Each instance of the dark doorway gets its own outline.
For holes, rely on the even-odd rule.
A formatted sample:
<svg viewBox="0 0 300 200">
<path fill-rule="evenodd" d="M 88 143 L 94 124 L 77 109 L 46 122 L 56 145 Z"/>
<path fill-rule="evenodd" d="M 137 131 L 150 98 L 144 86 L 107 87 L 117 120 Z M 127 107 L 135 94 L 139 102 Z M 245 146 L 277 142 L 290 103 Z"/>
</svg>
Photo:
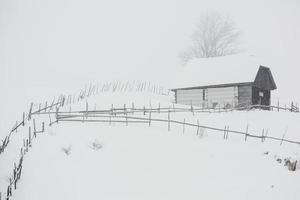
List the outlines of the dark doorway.
<svg viewBox="0 0 300 200">
<path fill-rule="evenodd" d="M 254 87 L 252 89 L 252 104 L 255 105 L 264 105 L 269 106 L 270 104 L 270 92 L 269 90 L 265 90 Z"/>
</svg>

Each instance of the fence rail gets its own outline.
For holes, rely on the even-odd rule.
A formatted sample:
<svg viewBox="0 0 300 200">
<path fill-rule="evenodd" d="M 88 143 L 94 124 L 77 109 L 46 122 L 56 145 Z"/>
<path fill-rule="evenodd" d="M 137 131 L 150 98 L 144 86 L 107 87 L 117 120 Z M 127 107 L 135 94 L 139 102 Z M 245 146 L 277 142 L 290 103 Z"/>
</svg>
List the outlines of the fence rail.
<svg viewBox="0 0 300 200">
<path fill-rule="evenodd" d="M 280 138 L 270 136 L 263 130 L 261 134 L 248 133 L 248 127 L 245 131 L 240 131 L 229 129 L 229 125 L 224 128 L 220 128 L 209 126 L 200 125 L 198 119 L 196 123 L 186 122 L 185 119 L 182 121 L 171 119 L 171 113 L 186 113 L 188 112 L 193 114 L 198 113 L 215 113 L 228 112 L 236 110 L 266 109 L 273 111 L 282 111 L 299 112 L 298 105 L 291 103 L 290 108 L 286 107 L 275 106 L 255 105 L 233 107 L 233 108 L 220 107 L 204 108 L 196 107 L 192 105 L 183 107 L 176 106 L 162 107 L 159 104 L 157 108 L 146 108 L 145 106 L 141 108 L 135 108 L 134 103 L 128 108 L 124 103 L 124 107 L 114 107 L 112 103 L 111 109 L 97 110 L 90 110 L 86 101 L 86 110 L 73 111 L 60 111 L 67 105 L 81 101 L 90 96 L 102 92 L 113 91 L 111 92 L 122 91 L 149 92 L 162 95 L 169 95 L 169 90 L 167 93 L 163 87 L 153 85 L 149 82 L 138 82 L 137 88 L 133 88 L 133 84 L 128 83 L 122 84 L 114 82 L 103 84 L 102 89 L 97 85 L 90 84 L 89 88 L 80 91 L 78 95 L 74 94 L 70 95 L 60 95 L 57 100 L 53 99 L 51 103 L 46 102 L 43 104 L 38 104 L 37 110 L 32 102 L 28 112 L 23 112 L 21 121 L 17 121 L 9 133 L 0 143 L 0 155 L 2 154 L 10 142 L 11 136 L 31 120 L 33 116 L 42 115 L 49 115 L 49 125 L 61 122 L 98 122 L 113 124 L 111 123 L 140 124 L 147 124 L 151 126 L 152 122 L 159 122 L 166 123 L 169 132 L 171 128 L 171 124 L 175 124 L 182 125 L 184 134 L 186 127 L 193 127 L 197 129 L 196 134 L 200 134 L 201 129 L 205 129 L 222 132 L 224 139 L 228 139 L 228 133 L 237 134 L 243 136 L 245 141 L 249 138 L 255 138 L 259 139 L 263 142 L 267 139 L 278 141 L 282 144 L 284 142 L 300 145 L 300 141 L 295 141 L 284 138 L 285 134 Z M 6 195 L 0 191 L 0 200 L 5 196 L 5 200 L 9 200 L 12 195 L 12 188 L 17 189 L 17 183 L 20 179 L 22 170 L 24 156 L 32 145 L 32 140 L 37 137 L 37 133 L 43 133 L 45 130 L 45 125 L 43 121 L 41 130 L 36 130 L 36 126 L 35 119 L 33 119 L 33 133 L 30 125 L 28 138 L 23 140 L 23 146 L 20 151 L 21 153 L 18 162 L 14 164 L 13 172 L 7 188 Z M 153 113 L 169 114 L 167 119 L 151 117 Z M 133 116 L 137 113 L 143 114 L 144 117 Z"/>
<path fill-rule="evenodd" d="M 185 119 L 183 121 L 173 120 L 170 117 L 170 113 L 174 112 L 173 108 L 167 109 L 168 115 L 168 119 L 158 118 L 153 118 L 151 113 L 156 110 L 151 109 L 147 111 L 146 107 L 145 109 L 137 109 L 132 113 L 141 111 L 145 113 L 144 111 L 148 112 L 148 117 L 128 116 L 128 112 L 124 111 L 123 115 L 118 115 L 120 110 L 116 109 L 119 112 L 113 112 L 113 109 L 109 110 L 84 110 L 70 113 L 64 112 L 60 112 L 56 113 L 56 121 L 59 122 L 107 122 L 110 124 L 115 122 L 118 123 L 126 123 L 127 125 L 130 123 L 142 123 L 151 125 L 151 122 L 162 122 L 168 124 L 168 130 L 170 130 L 170 124 L 178 124 L 184 126 L 182 127 L 188 126 L 197 128 L 197 135 L 200 127 L 201 128 L 216 131 L 224 133 L 224 138 L 228 139 L 228 134 L 230 133 L 242 135 L 245 139 L 250 138 L 255 138 L 260 139 L 263 143 L 267 139 L 269 139 L 282 142 L 281 144 L 284 142 L 296 144 L 300 145 L 300 141 L 295 141 L 284 138 L 284 135 L 280 138 L 267 135 L 268 133 L 263 130 L 261 134 L 257 134 L 248 132 L 248 127 L 246 131 L 241 131 L 229 129 L 229 126 L 226 126 L 224 129 L 210 126 L 200 125 L 199 120 L 195 123 L 186 122 Z"/>
</svg>

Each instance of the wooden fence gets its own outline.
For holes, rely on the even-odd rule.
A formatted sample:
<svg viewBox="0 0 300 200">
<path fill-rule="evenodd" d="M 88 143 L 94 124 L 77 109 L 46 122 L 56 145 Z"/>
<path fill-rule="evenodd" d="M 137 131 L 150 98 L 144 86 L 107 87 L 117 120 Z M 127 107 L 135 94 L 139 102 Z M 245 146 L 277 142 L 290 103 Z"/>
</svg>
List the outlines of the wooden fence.
<svg viewBox="0 0 300 200">
<path fill-rule="evenodd" d="M 11 140 L 11 136 L 15 133 L 17 133 L 20 128 L 25 126 L 31 120 L 33 116 L 41 114 L 45 112 L 52 112 L 54 109 L 57 113 L 60 108 L 62 108 L 67 105 L 79 102 L 92 95 L 95 95 L 95 89 L 91 89 L 83 91 L 78 95 L 74 94 L 75 95 L 60 95 L 57 100 L 53 99 L 51 103 L 46 102 L 43 104 L 39 103 L 37 109 L 34 109 L 34 103 L 31 103 L 28 113 L 23 112 L 22 116 L 22 120 L 20 122 L 16 121 L 16 122 L 12 129 L 10 130 L 8 135 L 4 138 L 0 144 L 0 155 L 4 152 Z M 8 200 L 11 198 L 13 189 L 17 189 L 17 184 L 20 179 L 23 167 L 23 161 L 24 157 L 32 146 L 32 141 L 36 138 L 38 133 L 43 133 L 45 130 L 45 124 L 43 121 L 41 124 L 41 128 L 37 130 L 35 118 L 33 121 L 33 128 L 29 125 L 29 130 L 28 137 L 23 140 L 23 145 L 20 149 L 20 157 L 17 163 L 14 163 L 13 172 L 9 179 L 9 184 L 8 184 L 6 192 L 0 192 L 0 200 Z"/>
<path fill-rule="evenodd" d="M 45 130 L 44 122 L 41 123 L 41 129 L 37 131 L 35 119 L 33 119 L 33 131 L 30 125 L 29 128 L 28 137 L 25 139 L 23 139 L 23 145 L 20 149 L 20 157 L 18 163 L 14 163 L 13 172 L 9 179 L 9 183 L 7 187 L 6 193 L 3 193 L 3 195 L 0 191 L 0 200 L 2 200 L 2 196 L 3 198 L 4 196 L 5 200 L 9 200 L 11 198 L 13 189 L 16 190 L 17 188 L 17 184 L 20 179 L 23 167 L 23 162 L 24 156 L 28 153 L 30 148 L 32 147 L 33 141 L 36 137 L 37 138 L 38 133 L 43 133 Z"/>
<path fill-rule="evenodd" d="M 153 108 L 150 104 L 150 108 L 143 107 L 141 108 L 136 108 L 133 102 L 131 106 L 116 107 L 112 104 L 111 108 L 103 110 L 90 110 L 87 101 L 85 110 L 73 111 L 61 111 L 66 105 L 73 104 L 83 100 L 92 95 L 98 94 L 98 92 L 113 91 L 122 91 L 133 90 L 129 84 L 108 83 L 99 88 L 99 85 L 91 85 L 80 91 L 78 95 L 74 94 L 70 95 L 60 95 L 57 100 L 53 99 L 51 103 L 46 102 L 43 104 L 38 104 L 38 108 L 34 110 L 34 104 L 31 103 L 28 113 L 23 112 L 21 122 L 17 121 L 7 136 L 2 141 L 0 144 L 0 155 L 4 152 L 10 141 L 12 134 L 17 132 L 19 128 L 23 127 L 31 120 L 33 116 L 40 115 L 49 115 L 49 125 L 51 125 L 60 122 L 103 122 L 111 124 L 114 123 L 125 123 L 126 125 L 134 123 L 145 124 L 151 126 L 152 122 L 159 122 L 167 124 L 168 131 L 171 131 L 171 124 L 180 124 L 184 134 L 186 127 L 195 127 L 197 136 L 201 133 L 201 129 L 206 129 L 221 132 L 224 139 L 228 139 L 228 133 L 242 135 L 246 142 L 248 138 L 255 138 L 260 139 L 262 143 L 267 139 L 278 141 L 282 144 L 284 142 L 296 144 L 300 145 L 300 142 L 291 140 L 285 138 L 285 133 L 281 138 L 273 137 L 268 135 L 268 130 L 263 129 L 261 133 L 257 134 L 251 133 L 248 132 L 248 125 L 245 131 L 239 131 L 230 129 L 228 125 L 223 128 L 218 128 L 210 126 L 200 125 L 198 119 L 196 124 L 188 122 L 184 119 L 181 121 L 171 119 L 171 113 L 185 113 L 189 112 L 193 114 L 205 112 L 206 113 L 215 113 L 228 112 L 238 110 L 267 109 L 273 111 L 282 111 L 299 112 L 298 106 L 292 103 L 290 108 L 286 107 L 275 106 L 265 106 L 261 105 L 241 106 L 233 108 L 222 108 L 218 107 L 210 108 L 202 108 L 191 106 L 180 107 L 174 104 L 169 107 L 161 107 L 159 103 L 158 108 Z M 13 171 L 6 193 L 0 193 L 0 200 L 3 200 L 3 196 L 7 200 L 9 200 L 12 195 L 13 188 L 17 189 L 17 184 L 20 179 L 23 166 L 23 158 L 32 146 L 32 141 L 36 138 L 38 133 L 43 133 L 45 130 L 45 123 L 42 121 L 40 130 L 37 130 L 35 120 L 33 118 L 33 131 L 30 125 L 29 130 L 28 138 L 23 140 L 23 146 L 20 150 L 20 157 L 17 163 L 14 163 Z M 135 90 L 139 92 L 144 92 L 146 91 L 156 93 L 162 95 L 167 95 L 162 88 L 151 86 L 151 84 L 146 82 L 139 82 Z M 164 113 L 168 115 L 167 119 L 159 118 L 153 118 L 151 115 L 155 113 Z M 138 113 L 142 114 L 145 116 L 143 117 L 134 116 Z"/>
<path fill-rule="evenodd" d="M 118 108 L 113 108 L 105 110 L 90 110 L 87 112 L 94 113 L 101 113 L 106 114 L 108 113 L 116 115 L 117 114 L 125 114 L 136 113 L 140 112 L 145 114 L 148 113 L 158 113 L 179 112 L 186 113 L 184 112 L 201 113 L 215 113 L 228 112 L 236 110 L 245 110 L 262 109 L 266 109 L 272 111 L 287 111 L 299 113 L 299 108 L 295 104 L 291 103 L 291 108 L 287 107 L 259 105 L 239 106 L 232 108 L 222 108 L 218 107 L 212 108 L 204 108 L 195 107 L 192 105 L 189 107 L 178 107 L 178 105 L 173 104 L 173 107 L 161 107 L 159 103 L 158 108 L 146 108 L 145 106 L 142 108 L 135 108 L 133 103 L 131 107 L 126 107 L 126 106 Z M 67 114 L 86 113 L 86 110 L 82 111 L 59 111 L 60 108 L 71 103 L 74 103 L 74 96 L 70 95 L 61 95 L 55 104 L 54 99 L 51 104 L 45 103 L 43 108 L 39 103 L 39 108 L 35 111 L 33 111 L 33 102 L 31 105 L 27 117 L 25 117 L 25 113 L 23 111 L 23 117 L 21 122 L 17 122 L 10 132 L 8 136 L 6 136 L 0 145 L 0 156 L 2 154 L 10 141 L 10 137 L 13 132 L 17 132 L 18 128 L 25 125 L 26 121 L 30 120 L 32 115 L 36 115 L 45 114 L 49 115 L 50 125 L 58 121 L 52 119 L 50 114 Z M 90 88 L 94 88 L 85 91 L 81 91 L 78 97 L 78 101 L 95 93 L 96 88 L 90 86 Z"/>
<path fill-rule="evenodd" d="M 36 138 L 38 133 L 43 133 L 45 130 L 45 124 L 43 121 L 41 124 L 41 128 L 38 130 L 36 126 L 36 122 L 34 118 L 33 120 L 33 131 L 31 126 L 29 126 L 29 128 L 28 137 L 23 139 L 23 145 L 20 149 L 20 157 L 18 162 L 13 164 L 13 172 L 9 179 L 9 183 L 7 187 L 7 189 L 4 193 L 0 191 L 0 200 L 8 200 L 11 198 L 13 189 L 17 190 L 17 184 L 20 179 L 23 167 L 23 161 L 24 157 L 29 150 L 32 146 L 32 141 Z M 46 101 L 45 107 L 41 108 L 40 104 L 38 110 L 34 111 L 33 110 L 33 103 L 31 103 L 30 108 L 27 115 L 24 111 L 23 113 L 21 122 L 16 121 L 16 123 L 9 133 L 2 142 L 0 146 L 0 156 L 4 151 L 5 149 L 8 145 L 10 141 L 12 134 L 17 133 L 19 128 L 25 126 L 32 118 L 32 116 L 40 113 L 50 111 L 55 108 L 62 106 L 64 106 L 65 101 L 65 97 L 61 96 L 55 104 L 54 101 L 49 105 L 48 106 Z"/>
<path fill-rule="evenodd" d="M 55 120 L 51 124 L 62 122 L 103 122 L 111 124 L 114 123 L 124 123 L 127 125 L 131 123 L 137 123 L 148 124 L 150 127 L 152 122 L 159 122 L 166 123 L 170 132 L 171 124 L 177 124 L 182 125 L 184 131 L 186 126 L 197 128 L 196 134 L 200 134 L 199 133 L 200 128 L 205 129 L 221 132 L 224 134 L 224 139 L 228 138 L 229 133 L 241 135 L 246 141 L 248 137 L 249 138 L 255 138 L 259 139 L 263 142 L 267 139 L 278 141 L 282 144 L 284 142 L 296 144 L 300 145 L 300 141 L 295 141 L 284 138 L 286 136 L 284 135 L 280 138 L 268 135 L 268 130 L 263 129 L 261 133 L 250 133 L 247 126 L 246 131 L 241 131 L 229 129 L 229 126 L 225 126 L 225 128 L 219 128 L 210 126 L 200 125 L 199 120 L 195 123 L 188 122 L 184 119 L 181 121 L 171 119 L 171 112 L 192 112 L 193 114 L 198 110 L 194 109 L 188 109 L 188 110 L 181 108 L 144 108 L 133 108 L 135 107 L 126 108 L 125 104 L 123 108 L 114 108 L 103 110 L 89 110 L 87 105 L 85 110 L 68 112 L 67 111 L 63 112 L 58 111 L 49 113 L 43 113 L 50 115 L 55 113 Z M 167 113 L 168 115 L 167 119 L 159 118 L 153 118 L 152 115 L 154 113 Z M 141 113 L 146 117 L 134 116 L 135 113 Z"/>
<path fill-rule="evenodd" d="M 40 103 L 38 105 L 38 109 L 34 109 L 34 103 L 31 103 L 28 113 L 23 112 L 22 116 L 22 120 L 19 122 L 17 121 L 9 133 L 0 143 L 0 155 L 4 152 L 8 145 L 11 139 L 12 134 L 17 133 L 20 128 L 25 126 L 32 118 L 32 116 L 36 115 L 45 114 L 45 113 L 49 114 L 49 126 L 59 121 L 56 120 L 52 123 L 50 114 L 56 114 L 55 117 L 56 119 L 60 108 L 62 108 L 66 105 L 73 104 L 83 100 L 92 95 L 96 95 L 100 92 L 124 92 L 128 91 L 143 92 L 149 92 L 161 95 L 168 95 L 163 87 L 152 84 L 149 82 L 137 82 L 136 86 L 132 85 L 136 83 L 127 82 L 126 84 L 118 82 L 112 82 L 103 84 L 101 90 L 98 84 L 94 85 L 90 84 L 88 89 L 87 87 L 78 94 L 66 95 L 60 95 L 58 99 L 55 102 L 55 97 L 51 103 L 45 102 L 44 104 Z M 17 184 L 20 179 L 22 171 L 23 165 L 23 161 L 24 157 L 29 150 L 32 146 L 32 141 L 36 138 L 38 133 L 43 133 L 45 130 L 45 124 L 46 123 L 42 122 L 40 131 L 36 127 L 35 119 L 33 119 L 33 132 L 31 126 L 29 126 L 29 131 L 28 138 L 23 140 L 23 146 L 20 150 L 20 157 L 18 162 L 14 164 L 13 172 L 9 180 L 9 184 L 7 187 L 6 193 L 0 191 L 0 200 L 8 200 L 11 198 L 13 189 L 17 189 Z"/>
</svg>

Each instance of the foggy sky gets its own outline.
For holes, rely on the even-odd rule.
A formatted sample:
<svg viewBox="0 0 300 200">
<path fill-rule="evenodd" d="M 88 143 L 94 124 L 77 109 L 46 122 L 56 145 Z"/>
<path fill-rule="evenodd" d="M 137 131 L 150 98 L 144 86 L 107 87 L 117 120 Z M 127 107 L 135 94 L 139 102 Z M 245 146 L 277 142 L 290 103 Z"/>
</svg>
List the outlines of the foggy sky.
<svg viewBox="0 0 300 200">
<path fill-rule="evenodd" d="M 211 10 L 218 11 L 231 17 L 237 24 L 243 33 L 244 49 L 247 54 L 257 56 L 267 63 L 271 68 L 277 83 L 278 89 L 277 94 L 283 98 L 299 98 L 300 94 L 291 94 L 289 88 L 291 84 L 300 84 L 299 75 L 300 30 L 299 1 L 295 0 L 277 1 L 266 0 L 234 1 L 170 0 L 154 0 L 150 1 L 132 0 L 123 1 L 119 0 L 102 1 L 92 0 L 54 0 L 50 1 L 42 0 L 0 0 L 0 88 L 23 86 L 27 87 L 38 86 L 53 86 L 73 84 L 84 84 L 90 81 L 97 81 L 104 79 L 127 78 L 156 79 L 161 82 L 170 78 L 168 74 L 175 68 L 180 66 L 178 55 L 189 43 L 189 37 L 193 32 L 201 12 Z"/>
</svg>

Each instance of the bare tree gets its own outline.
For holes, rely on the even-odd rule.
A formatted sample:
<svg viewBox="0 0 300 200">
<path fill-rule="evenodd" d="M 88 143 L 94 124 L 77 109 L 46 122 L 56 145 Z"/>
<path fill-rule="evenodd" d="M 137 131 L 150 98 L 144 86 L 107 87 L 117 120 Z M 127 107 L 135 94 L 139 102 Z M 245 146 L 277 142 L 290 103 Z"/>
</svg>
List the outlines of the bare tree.
<svg viewBox="0 0 300 200">
<path fill-rule="evenodd" d="M 189 60 L 196 58 L 202 58 L 223 56 L 237 53 L 241 51 L 239 47 L 241 33 L 236 26 L 236 25 L 230 18 L 222 16 L 222 15 L 216 12 L 210 12 L 202 15 L 194 33 L 191 38 L 192 40 L 192 45 L 179 55 L 185 65 Z"/>
</svg>

